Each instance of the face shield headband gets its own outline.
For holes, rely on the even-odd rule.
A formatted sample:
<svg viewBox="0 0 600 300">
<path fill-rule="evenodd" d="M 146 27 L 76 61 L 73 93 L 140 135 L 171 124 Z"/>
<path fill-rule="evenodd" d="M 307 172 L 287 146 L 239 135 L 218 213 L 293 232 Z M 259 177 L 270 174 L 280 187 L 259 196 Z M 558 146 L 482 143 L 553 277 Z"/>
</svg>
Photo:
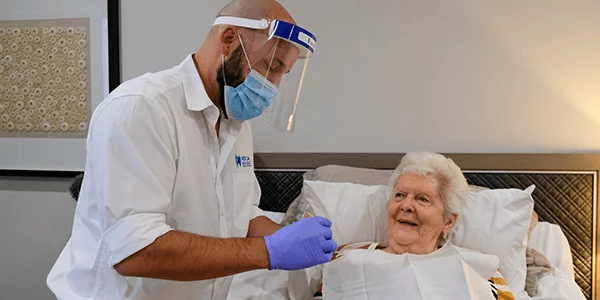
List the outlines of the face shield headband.
<svg viewBox="0 0 600 300">
<path fill-rule="evenodd" d="M 306 29 L 288 22 L 280 20 L 268 20 L 264 19 L 258 20 L 225 16 L 216 18 L 214 25 L 228 25 L 257 30 L 264 30 L 266 34 L 264 45 L 270 42 L 271 47 L 275 43 L 275 50 L 262 56 L 265 64 L 251 63 L 258 66 L 267 65 L 261 73 L 278 91 L 267 109 L 266 116 L 267 120 L 277 131 L 286 132 L 293 132 L 297 109 L 302 87 L 308 64 L 315 49 L 316 37 Z M 250 53 L 260 52 L 261 43 L 250 45 L 245 45 L 245 52 Z M 285 72 L 277 73 L 279 69 L 285 70 Z M 287 70 L 290 66 L 294 67 Z M 300 66 L 296 66 L 299 62 Z"/>
</svg>

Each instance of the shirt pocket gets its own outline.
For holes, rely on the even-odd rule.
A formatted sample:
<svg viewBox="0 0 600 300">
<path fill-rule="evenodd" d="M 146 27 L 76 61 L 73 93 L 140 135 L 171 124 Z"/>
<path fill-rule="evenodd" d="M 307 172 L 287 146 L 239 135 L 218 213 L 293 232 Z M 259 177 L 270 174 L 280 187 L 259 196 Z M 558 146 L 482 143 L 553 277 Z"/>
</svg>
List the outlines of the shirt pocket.
<svg viewBox="0 0 600 300">
<path fill-rule="evenodd" d="M 258 199 L 260 196 L 258 183 L 253 170 L 245 170 L 237 172 L 234 176 L 233 200 L 234 210 L 234 216 L 235 236 L 241 237 L 245 237 L 247 234 L 249 226 L 249 222 L 252 216 L 253 205 L 258 205 Z"/>
</svg>

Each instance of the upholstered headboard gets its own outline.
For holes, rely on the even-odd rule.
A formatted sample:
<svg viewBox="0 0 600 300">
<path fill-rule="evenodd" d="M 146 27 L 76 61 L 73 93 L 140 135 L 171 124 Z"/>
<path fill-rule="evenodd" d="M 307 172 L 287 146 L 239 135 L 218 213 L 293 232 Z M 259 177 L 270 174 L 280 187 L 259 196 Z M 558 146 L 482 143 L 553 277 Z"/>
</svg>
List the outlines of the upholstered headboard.
<svg viewBox="0 0 600 300">
<path fill-rule="evenodd" d="M 526 154 L 522 155 L 504 154 L 447 154 L 462 168 L 469 183 L 490 188 L 518 188 L 523 189 L 533 184 L 536 188 L 533 194 L 535 209 L 541 220 L 556 224 L 561 227 L 571 245 L 576 279 L 588 299 L 598 299 L 595 290 L 597 283 L 596 269 L 597 239 L 597 200 L 598 172 L 600 168 L 600 155 L 552 154 Z M 257 177 L 262 189 L 261 208 L 271 211 L 285 212 L 289 205 L 301 192 L 304 172 L 320 166 L 331 164 L 380 169 L 394 169 L 404 154 L 256 154 L 255 159 Z"/>
</svg>

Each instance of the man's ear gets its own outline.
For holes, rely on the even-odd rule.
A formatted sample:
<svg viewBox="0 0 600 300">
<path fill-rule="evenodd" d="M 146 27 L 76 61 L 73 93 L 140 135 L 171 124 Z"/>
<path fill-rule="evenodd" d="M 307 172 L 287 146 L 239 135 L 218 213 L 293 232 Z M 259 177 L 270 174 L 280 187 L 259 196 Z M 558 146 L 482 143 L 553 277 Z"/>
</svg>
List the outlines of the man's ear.
<svg viewBox="0 0 600 300">
<path fill-rule="evenodd" d="M 237 30 L 238 29 L 232 26 L 226 26 L 220 35 L 221 48 L 222 54 L 226 57 L 227 57 L 236 49 L 235 45 L 238 40 L 237 34 L 238 34 Z"/>
</svg>

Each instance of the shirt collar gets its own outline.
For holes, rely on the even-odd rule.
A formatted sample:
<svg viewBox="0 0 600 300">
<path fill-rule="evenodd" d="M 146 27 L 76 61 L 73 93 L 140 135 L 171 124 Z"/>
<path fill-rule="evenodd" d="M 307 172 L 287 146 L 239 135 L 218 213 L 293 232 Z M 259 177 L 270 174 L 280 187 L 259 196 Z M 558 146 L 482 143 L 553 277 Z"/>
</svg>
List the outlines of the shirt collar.
<svg viewBox="0 0 600 300">
<path fill-rule="evenodd" d="M 186 99 L 188 109 L 194 111 L 201 111 L 209 107 L 214 105 L 213 103 L 207 94 L 199 73 L 196 67 L 191 54 L 186 57 L 186 58 L 179 66 L 181 73 L 181 77 L 183 85 L 185 99 Z"/>
</svg>

